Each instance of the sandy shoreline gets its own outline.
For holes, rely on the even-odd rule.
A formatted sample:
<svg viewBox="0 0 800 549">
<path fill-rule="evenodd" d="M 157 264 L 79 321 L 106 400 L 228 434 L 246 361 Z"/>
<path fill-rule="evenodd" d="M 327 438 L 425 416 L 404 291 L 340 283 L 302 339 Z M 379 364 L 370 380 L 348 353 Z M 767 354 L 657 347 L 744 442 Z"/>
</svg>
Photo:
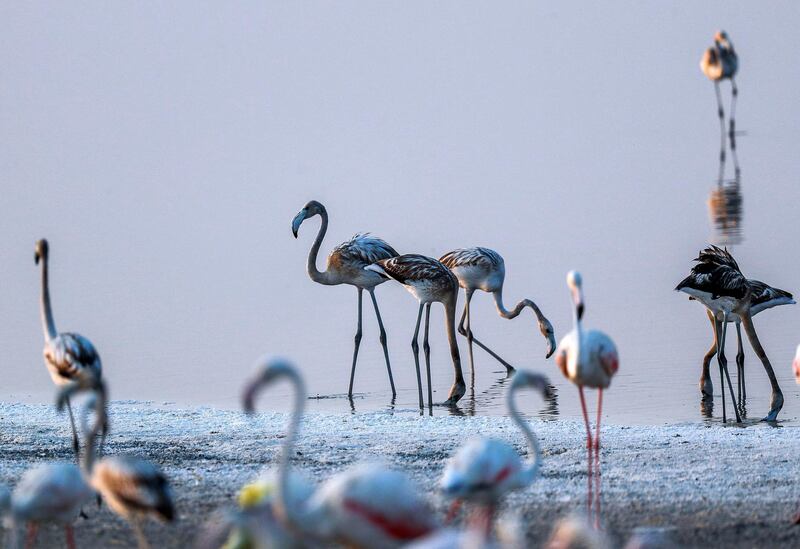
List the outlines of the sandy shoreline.
<svg viewBox="0 0 800 549">
<path fill-rule="evenodd" d="M 760 546 L 800 546 L 800 527 L 790 527 L 789 520 L 800 500 L 800 436 L 796 427 L 774 428 L 761 423 L 744 428 L 714 424 L 689 423 L 659 426 L 603 426 L 604 517 L 609 534 L 622 540 L 637 526 L 670 527 L 677 542 L 687 546 L 755 547 Z M 129 452 L 143 455 L 159 463 L 172 481 L 180 519 L 173 525 L 150 524 L 147 531 L 155 547 L 185 547 L 200 525 L 216 508 L 232 505 L 238 488 L 276 458 L 287 415 L 265 412 L 251 419 L 237 412 L 204 408 L 173 410 L 126 402 L 113 402 L 108 453 Z M 494 417 L 419 417 L 411 413 L 309 414 L 297 445 L 296 466 L 319 481 L 350 464 L 374 458 L 408 471 L 423 489 L 433 494 L 445 460 L 462 439 L 477 434 L 506 439 L 524 453 L 523 441 L 509 419 Z M 585 450 L 582 424 L 568 420 L 550 421 L 532 420 L 545 452 L 541 476 L 529 490 L 510 496 L 506 507 L 521 512 L 532 546 L 544 539 L 557 518 L 582 507 L 585 495 Z M 66 417 L 57 416 L 50 406 L 0 403 L 0 482 L 13 487 L 22 472 L 35 462 L 71 459 Z M 77 540 L 80 547 L 135 546 L 127 526 L 104 509 L 90 507 L 91 519 L 76 521 Z M 62 545 L 61 532 L 43 531 L 39 546 Z M 434 497 L 436 507 L 443 510 L 445 503 Z"/>
</svg>

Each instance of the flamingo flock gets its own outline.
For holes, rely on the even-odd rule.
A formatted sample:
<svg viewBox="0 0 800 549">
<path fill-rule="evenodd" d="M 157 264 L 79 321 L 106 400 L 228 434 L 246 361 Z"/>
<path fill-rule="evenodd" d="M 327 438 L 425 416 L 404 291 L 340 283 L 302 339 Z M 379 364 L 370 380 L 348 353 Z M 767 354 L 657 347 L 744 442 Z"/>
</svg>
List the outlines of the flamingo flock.
<svg viewBox="0 0 800 549">
<path fill-rule="evenodd" d="M 552 356 L 560 372 L 576 387 L 582 413 L 586 450 L 586 519 L 561 521 L 551 539 L 549 547 L 608 546 L 602 533 L 601 426 L 604 393 L 619 370 L 620 358 L 614 341 L 604 332 L 584 327 L 586 308 L 583 276 L 575 269 L 565 277 L 571 303 L 573 328 L 556 344 L 554 327 L 533 299 L 522 299 L 509 311 L 504 304 L 505 261 L 499 253 L 487 247 L 457 248 L 436 258 L 414 253 L 400 254 L 383 239 L 361 232 L 330 251 L 324 272 L 316 264 L 329 221 L 326 207 L 311 199 L 292 220 L 291 229 L 296 239 L 303 222 L 319 215 L 321 223 L 307 258 L 307 272 L 312 281 L 326 286 L 349 284 L 357 289 L 357 322 L 347 396 L 352 399 L 363 326 L 363 290 L 368 292 L 375 312 L 392 398 L 397 395 L 382 316 L 374 290 L 385 281 L 399 282 L 416 299 L 418 307 L 412 342 L 419 410 L 434 408 L 431 368 L 430 315 L 432 304 L 441 302 L 445 313 L 445 331 L 453 368 L 453 381 L 445 401 L 435 404 L 455 408 L 467 391 L 456 333 L 466 338 L 470 368 L 474 384 L 474 343 L 514 374 L 505 395 L 507 412 L 519 432 L 513 435 L 519 444 L 476 436 L 454 450 L 442 471 L 437 494 L 450 504 L 446 516 L 438 516 L 427 492 L 407 473 L 382 463 L 362 462 L 320 482 L 310 480 L 292 465 L 308 399 L 303 373 L 286 358 L 264 358 L 258 363 L 257 375 L 245 383 L 241 408 L 252 416 L 262 392 L 283 382 L 292 388 L 293 405 L 277 465 L 240 489 L 237 509 L 222 513 L 198 538 L 197 547 L 325 547 L 335 545 L 367 549 L 524 546 L 524 542 L 504 542 L 496 522 L 498 510 L 511 492 L 529 489 L 540 475 L 546 454 L 529 421 L 518 411 L 519 393 L 528 388 L 544 399 L 552 398 L 549 378 L 531 370 L 517 369 L 474 335 L 471 302 L 477 290 L 492 294 L 498 314 L 505 319 L 516 319 L 528 307 L 546 344 L 545 358 Z M 103 444 L 110 429 L 108 387 L 99 354 L 90 340 L 76 333 L 56 331 L 49 288 L 50 245 L 43 238 L 35 243 L 35 261 L 41 270 L 40 309 L 46 367 L 57 389 L 56 410 L 68 412 L 75 463 L 55 461 L 34 466 L 21 475 L 12 492 L 0 485 L 0 512 L 8 514 L 11 526 L 11 546 L 35 547 L 40 525 L 51 524 L 63 528 L 66 547 L 76 548 L 74 524 L 94 495 L 130 525 L 140 549 L 151 546 L 142 526 L 150 518 L 169 523 L 179 516 L 169 479 L 156 464 L 141 456 L 118 453 L 103 457 Z M 766 421 L 776 422 L 785 401 L 777 377 L 756 332 L 752 317 L 769 308 L 796 303 L 791 293 L 745 277 L 730 250 L 711 245 L 700 251 L 688 275 L 674 288 L 705 307 L 713 332 L 713 343 L 703 360 L 700 388 L 704 398 L 714 398 L 709 364 L 716 355 L 720 376 L 723 422 L 727 422 L 726 385 L 736 421 L 742 422 L 741 403 L 746 397 L 742 327 L 770 382 L 772 393 Z M 719 31 L 701 60 L 701 70 L 714 82 L 721 128 L 720 163 L 724 165 L 727 134 L 738 178 L 735 137 L 736 75 L 739 61 L 727 33 Z M 725 356 L 727 329 L 732 322 L 737 332 L 737 400 Z M 732 97 L 727 132 L 719 82 L 731 81 Z M 596 389 L 597 401 L 593 428 L 586 396 L 586 389 Z M 466 300 L 460 320 L 456 325 L 458 295 L 463 287 Z M 419 354 L 421 328 L 427 390 L 425 394 Z M 800 345 L 791 367 L 800 385 Z M 76 421 L 72 400 L 80 394 L 85 400 Z M 463 505 L 469 509 L 461 528 L 453 524 Z M 629 547 L 647 545 L 641 536 L 630 541 Z M 527 458 L 520 455 L 517 446 L 526 448 Z"/>
</svg>

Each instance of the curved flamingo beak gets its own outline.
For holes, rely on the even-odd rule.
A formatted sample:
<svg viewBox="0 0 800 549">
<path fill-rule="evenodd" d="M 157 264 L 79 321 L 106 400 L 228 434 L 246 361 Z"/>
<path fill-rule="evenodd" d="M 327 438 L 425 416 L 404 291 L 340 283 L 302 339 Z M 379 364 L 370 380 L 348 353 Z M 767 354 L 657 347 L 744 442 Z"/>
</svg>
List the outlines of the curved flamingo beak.
<svg viewBox="0 0 800 549">
<path fill-rule="evenodd" d="M 298 236 L 298 231 L 300 226 L 305 219 L 307 214 L 307 210 L 305 208 L 299 212 L 294 218 L 292 222 L 292 232 L 295 238 L 299 237 Z"/>
</svg>

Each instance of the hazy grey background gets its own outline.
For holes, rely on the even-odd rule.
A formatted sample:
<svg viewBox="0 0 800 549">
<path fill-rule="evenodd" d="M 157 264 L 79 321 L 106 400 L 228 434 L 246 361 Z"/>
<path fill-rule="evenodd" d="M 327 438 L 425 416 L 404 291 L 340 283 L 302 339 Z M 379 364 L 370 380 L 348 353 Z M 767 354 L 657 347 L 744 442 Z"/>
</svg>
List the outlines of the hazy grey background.
<svg viewBox="0 0 800 549">
<path fill-rule="evenodd" d="M 612 334 L 621 352 L 621 369 L 606 402 L 613 421 L 698 419 L 697 376 L 711 334 L 702 307 L 671 291 L 711 233 L 705 203 L 716 176 L 718 135 L 713 89 L 697 66 L 716 29 L 727 29 L 741 57 L 738 127 L 748 133 L 739 140 L 745 205 L 745 243 L 734 250 L 747 275 L 800 292 L 797 252 L 799 37 L 800 11 L 796 2 L 630 2 L 589 3 L 399 2 L 225 3 L 216 2 L 39 4 L 4 3 L 0 7 L 0 370 L 4 400 L 51 401 L 53 388 L 41 360 L 42 335 L 38 315 L 39 271 L 33 264 L 33 243 L 42 235 L 51 239 L 51 283 L 57 327 L 86 334 L 99 348 L 114 397 L 234 407 L 240 385 L 264 351 L 290 355 L 305 369 L 312 392 L 336 394 L 346 391 L 356 314 L 355 289 L 314 285 L 305 274 L 306 255 L 318 228 L 317 220 L 305 223 L 296 242 L 289 220 L 312 197 L 327 205 L 332 220 L 322 254 L 357 231 L 373 231 L 401 251 L 438 255 L 457 246 L 488 245 L 505 255 L 509 304 L 525 296 L 535 298 L 562 337 L 572 323 L 563 274 L 572 267 L 584 272 L 588 323 Z M 561 388 L 561 413 L 576 414 L 576 391 L 562 382 L 528 313 L 513 323 L 497 317 L 487 294 L 474 300 L 475 332 L 517 363 L 548 372 Z M 402 407 L 413 407 L 416 393 L 409 347 L 417 306 L 402 287 L 385 283 L 379 290 Z M 761 315 L 756 324 L 787 394 L 786 419 L 800 413 L 790 362 L 800 335 L 800 310 L 787 306 Z M 371 309 L 365 305 L 365 336 L 356 386 L 359 410 L 385 406 L 388 387 Z M 435 384 L 441 396 L 450 385 L 451 370 L 437 306 L 432 328 Z M 500 411 L 496 397 L 479 394 L 500 378 L 495 364 L 478 350 L 478 413 Z M 750 409 L 756 416 L 767 411 L 768 385 L 759 363 L 749 350 Z M 346 399 L 318 401 L 313 408 L 348 410 Z M 267 406 L 282 407 L 285 396 L 276 394 Z"/>
</svg>

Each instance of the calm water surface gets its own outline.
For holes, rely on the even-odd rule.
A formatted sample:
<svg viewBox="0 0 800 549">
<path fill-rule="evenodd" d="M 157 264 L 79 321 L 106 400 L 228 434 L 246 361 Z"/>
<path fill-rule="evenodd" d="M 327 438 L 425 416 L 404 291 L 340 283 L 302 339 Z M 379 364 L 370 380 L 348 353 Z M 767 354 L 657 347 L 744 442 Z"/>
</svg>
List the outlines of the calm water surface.
<svg viewBox="0 0 800 549">
<path fill-rule="evenodd" d="M 99 348 L 114 399 L 152 400 L 156 404 L 237 407 L 240 387 L 263 352 L 289 355 L 302 367 L 313 396 L 308 409 L 348 412 L 347 386 L 356 320 L 356 291 L 350 287 L 323 287 L 308 280 L 304 265 L 319 222 L 306 221 L 296 241 L 289 230 L 292 216 L 312 197 L 325 203 L 332 219 L 322 254 L 357 231 L 373 231 L 401 251 L 438 256 L 455 247 L 482 245 L 497 249 L 506 259 L 506 306 L 524 297 L 535 299 L 562 337 L 571 327 L 570 301 L 563 278 L 574 267 L 584 274 L 588 326 L 603 329 L 617 341 L 622 364 L 605 401 L 605 422 L 656 423 L 704 420 L 697 384 L 702 356 L 710 344 L 711 332 L 703 308 L 672 289 L 714 233 L 706 202 L 716 187 L 718 132 L 713 87 L 699 72 L 698 60 L 718 27 L 727 29 L 741 57 L 737 124 L 742 177 L 736 197 L 736 256 L 746 275 L 795 292 L 800 291 L 797 217 L 800 72 L 787 70 L 786 52 L 800 51 L 800 14 L 794 3 L 648 3 L 508 5 L 506 11 L 454 2 L 422 7 L 403 2 L 383 9 L 361 3 L 228 7 L 224 15 L 181 1 L 152 12 L 146 7 L 17 6 L 5 8 L 0 27 L 8 47 L 0 48 L 2 125 L 0 132 L 0 298 L 1 398 L 7 401 L 50 402 L 54 394 L 41 359 L 42 336 L 38 316 L 39 273 L 33 262 L 33 244 L 41 235 L 50 238 L 52 290 L 57 326 L 86 334 Z M 399 397 L 392 405 L 373 314 L 365 301 L 364 335 L 352 406 L 357 412 L 391 408 L 415 413 L 416 387 L 410 344 L 418 305 L 402 287 L 386 282 L 377 292 L 387 330 Z M 512 322 L 498 318 L 489 295 L 478 294 L 473 302 L 474 333 L 514 364 L 547 373 L 558 391 L 557 403 L 521 394 L 523 410 L 548 417 L 580 417 L 577 393 L 545 356 L 545 345 L 528 311 Z M 800 413 L 800 393 L 791 376 L 791 359 L 800 337 L 800 309 L 789 306 L 765 312 L 755 322 L 785 393 L 784 421 L 795 421 Z M 475 384 L 459 408 L 465 414 L 504 414 L 505 371 L 477 348 Z M 453 377 L 439 307 L 434 305 L 431 330 L 435 397 L 443 401 Z M 766 414 L 770 390 L 763 368 L 747 346 L 748 418 Z M 268 408 L 286 409 L 287 391 L 276 390 L 263 400 Z M 468 372 L 465 340 L 460 339 L 464 369 Z M 732 365 L 736 345 L 731 335 L 728 354 Z M 718 396 L 712 417 L 722 414 Z"/>
</svg>

